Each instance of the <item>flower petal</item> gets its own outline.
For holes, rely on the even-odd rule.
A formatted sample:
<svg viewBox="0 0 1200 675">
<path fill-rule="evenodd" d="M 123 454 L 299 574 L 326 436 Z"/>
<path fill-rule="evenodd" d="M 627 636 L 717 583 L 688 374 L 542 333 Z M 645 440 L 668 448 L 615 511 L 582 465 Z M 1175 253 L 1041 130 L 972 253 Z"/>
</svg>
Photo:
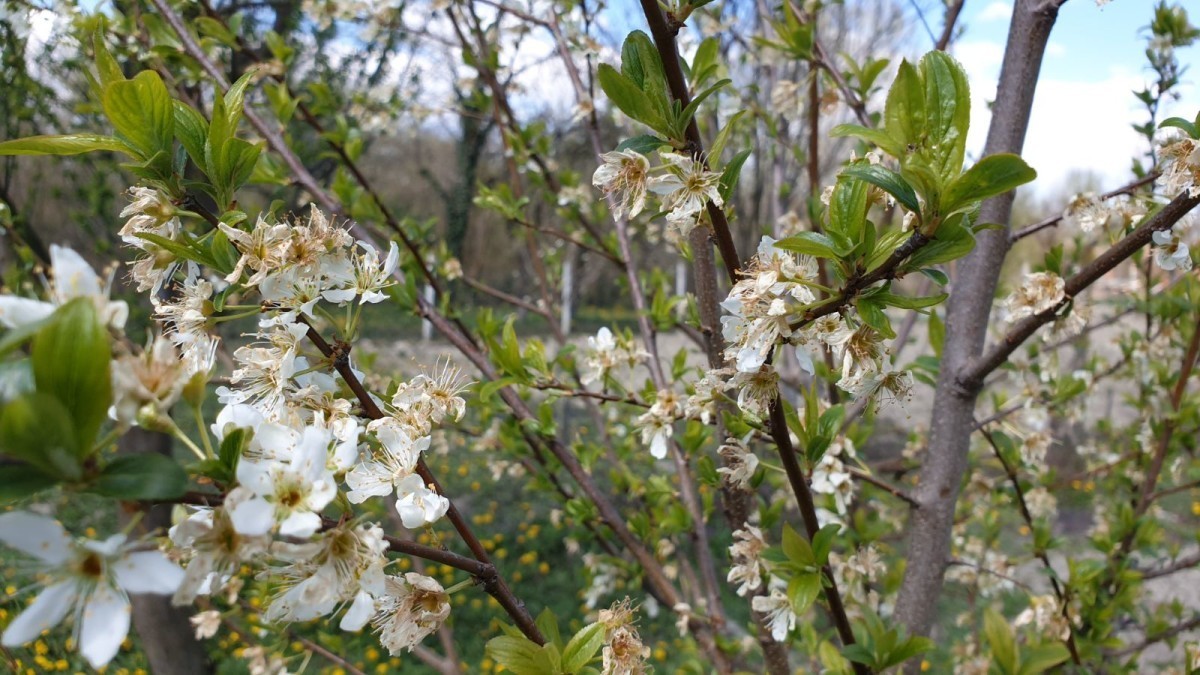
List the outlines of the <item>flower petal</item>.
<svg viewBox="0 0 1200 675">
<path fill-rule="evenodd" d="M 99 669 L 108 663 L 117 653 L 129 630 L 131 611 L 129 600 L 123 593 L 106 584 L 100 584 L 93 592 L 84 609 L 79 639 L 79 651 L 93 667 Z"/>
<path fill-rule="evenodd" d="M 53 304 L 33 299 L 9 295 L 0 295 L 0 323 L 9 328 L 14 328 L 30 324 L 50 316 L 55 309 Z"/>
<path fill-rule="evenodd" d="M 274 507 L 264 499 L 255 497 L 237 504 L 229 512 L 230 519 L 236 531 L 240 534 L 250 536 L 258 536 L 267 534 L 275 523 Z"/>
<path fill-rule="evenodd" d="M 296 511 L 289 515 L 280 525 L 280 535 L 285 536 L 304 538 L 310 537 L 320 528 L 321 522 L 320 518 L 316 513 L 305 511 Z"/>
<path fill-rule="evenodd" d="M 76 597 L 76 584 L 71 581 L 65 581 L 46 587 L 29 607 L 12 621 L 3 633 L 2 644 L 7 647 L 17 647 L 34 640 L 45 630 L 57 625 L 65 616 L 74 604 Z"/>
<path fill-rule="evenodd" d="M 361 630 L 375 613 L 375 603 L 373 597 L 364 591 L 359 591 L 350 607 L 346 611 L 341 620 L 339 626 L 343 631 L 356 632 Z"/>
<path fill-rule="evenodd" d="M 0 515 L 0 542 L 52 565 L 57 565 L 66 561 L 70 556 L 72 547 L 72 539 L 60 523 L 52 518 L 22 511 L 15 511 Z"/>
<path fill-rule="evenodd" d="M 184 577 L 184 571 L 159 551 L 143 551 L 129 554 L 111 564 L 110 568 L 114 573 L 118 585 L 128 593 L 151 593 L 163 595 L 172 594 L 178 589 Z"/>
</svg>

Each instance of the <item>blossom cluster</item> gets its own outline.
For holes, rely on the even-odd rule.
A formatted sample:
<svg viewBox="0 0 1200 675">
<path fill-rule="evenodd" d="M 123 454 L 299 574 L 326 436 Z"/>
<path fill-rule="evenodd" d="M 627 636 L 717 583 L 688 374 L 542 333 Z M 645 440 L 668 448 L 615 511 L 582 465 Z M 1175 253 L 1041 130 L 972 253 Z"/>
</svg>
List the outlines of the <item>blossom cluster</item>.
<svg viewBox="0 0 1200 675">
<path fill-rule="evenodd" d="M 435 426 L 464 415 L 463 382 L 457 367 L 398 383 L 388 403 L 365 393 L 344 341 L 315 353 L 305 345 L 321 318 L 331 316 L 322 303 L 357 318 L 358 306 L 383 300 L 399 260 L 395 243 L 385 255 L 313 209 L 307 217 L 288 222 L 262 217 L 246 231 L 223 223 L 209 236 L 224 237 L 237 261 L 223 278 L 175 254 L 187 240 L 178 209 L 166 194 L 149 188 L 134 188 L 121 237 L 141 253 L 129 271 L 140 290 L 150 291 L 162 332 L 143 351 L 118 340 L 112 365 L 114 401 L 110 414 L 119 430 L 135 425 L 175 433 L 207 464 L 233 461 L 228 478 L 217 481 L 223 492 L 206 499 L 211 505 L 191 507 L 169 531 L 170 559 L 153 547 L 126 544 L 122 535 L 102 542 L 75 542 L 54 521 L 26 514 L 6 514 L 0 522 L 0 540 L 43 561 L 52 583 L 4 634 L 4 645 L 23 644 L 58 622 L 76 605 L 76 629 L 84 656 L 97 668 L 110 661 L 128 629 L 128 593 L 170 594 L 182 606 L 203 595 L 237 596 L 242 566 L 255 567 L 277 589 L 264 614 L 268 621 L 293 622 L 341 613 L 340 627 L 354 632 L 373 622 L 385 647 L 393 654 L 411 648 L 439 627 L 449 614 L 448 596 L 436 580 L 418 574 L 388 575 L 387 542 L 380 527 L 355 517 L 328 521 L 322 513 L 333 504 L 389 498 L 405 528 L 422 528 L 446 515 L 450 503 L 423 477 L 421 460 Z M 73 297 L 91 297 L 106 324 L 119 332 L 128 313 L 123 303 L 109 301 L 107 285 L 75 251 L 55 246 L 48 302 L 0 296 L 0 321 L 12 327 L 39 320 Z M 221 321 L 259 315 L 251 342 L 234 350 L 235 369 L 216 395 L 223 406 L 200 446 L 186 439 L 168 416 L 186 386 L 208 381 L 218 343 L 212 328 Z M 257 305 L 233 304 L 256 293 Z"/>
<path fill-rule="evenodd" d="M 617 219 L 635 217 L 645 209 L 647 193 L 653 193 L 659 197 L 662 211 L 666 212 L 667 222 L 683 236 L 689 234 L 699 223 L 706 204 L 711 201 L 717 207 L 723 206 L 723 198 L 719 191 L 720 175 L 708 169 L 703 162 L 694 157 L 672 152 L 661 152 L 663 164 L 656 168 L 660 175 L 653 175 L 649 159 L 635 150 L 628 149 L 602 154 L 603 163 L 593 174 L 593 185 L 614 200 L 613 215 Z"/>
<path fill-rule="evenodd" d="M 777 347 L 786 344 L 794 346 L 797 359 L 804 370 L 813 374 L 813 355 L 823 349 L 831 351 L 841 363 L 841 375 L 837 386 L 857 397 L 898 401 L 908 396 L 912 385 L 911 373 L 893 370 L 880 334 L 867 324 L 853 325 L 841 314 L 828 314 L 807 323 L 799 320 L 816 302 L 817 262 L 809 256 L 798 255 L 778 247 L 772 237 L 764 237 L 740 280 L 734 286 L 721 306 L 727 313 L 722 317 L 723 333 L 727 346 L 724 358 L 736 369 L 729 386 L 738 389 L 738 405 L 747 415 L 762 418 L 777 393 L 777 377 L 769 360 Z"/>
</svg>

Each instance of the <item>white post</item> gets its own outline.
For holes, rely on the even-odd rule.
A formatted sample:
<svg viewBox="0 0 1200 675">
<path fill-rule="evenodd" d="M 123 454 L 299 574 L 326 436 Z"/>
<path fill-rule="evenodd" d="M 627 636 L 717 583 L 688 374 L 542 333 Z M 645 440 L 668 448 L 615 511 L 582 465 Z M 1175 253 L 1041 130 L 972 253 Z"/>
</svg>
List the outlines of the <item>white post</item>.
<svg viewBox="0 0 1200 675">
<path fill-rule="evenodd" d="M 687 264 L 683 258 L 677 258 L 675 268 L 675 295 L 681 298 L 686 294 L 688 288 L 687 275 Z M 681 301 L 677 304 L 676 311 L 677 317 L 682 318 L 686 308 L 686 303 Z"/>
<path fill-rule="evenodd" d="M 421 337 L 422 341 L 428 341 L 432 338 L 433 325 L 428 319 L 422 319 L 421 332 Z M 423 289 L 424 300 L 428 305 L 433 306 L 436 302 L 435 292 L 433 286 L 426 284 Z"/>
<path fill-rule="evenodd" d="M 569 335 L 572 323 L 572 310 L 574 278 L 574 257 L 569 251 L 564 260 L 562 266 L 562 277 L 561 296 L 560 332 L 564 335 Z"/>
</svg>

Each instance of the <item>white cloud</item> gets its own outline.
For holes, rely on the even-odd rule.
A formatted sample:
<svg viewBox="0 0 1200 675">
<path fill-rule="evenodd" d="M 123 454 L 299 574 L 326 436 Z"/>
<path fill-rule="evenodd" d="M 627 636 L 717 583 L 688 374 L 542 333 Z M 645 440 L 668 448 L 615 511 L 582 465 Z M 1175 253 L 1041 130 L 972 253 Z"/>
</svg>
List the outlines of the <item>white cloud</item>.
<svg viewBox="0 0 1200 675">
<path fill-rule="evenodd" d="M 1003 20 L 1009 20 L 1012 14 L 1012 3 L 1001 0 L 997 0 L 985 6 L 979 13 L 977 17 L 979 21 L 984 22 Z"/>
<path fill-rule="evenodd" d="M 1051 41 L 1047 44 L 1046 55 L 1052 57 L 1059 57 L 1067 55 L 1067 49 L 1061 42 Z"/>
<path fill-rule="evenodd" d="M 1133 157 L 1143 157 L 1147 150 L 1146 140 L 1132 129 L 1131 124 L 1144 121 L 1146 113 L 1131 93 L 1144 85 L 1143 74 L 1129 68 L 1112 68 L 1104 79 L 1091 81 L 1045 78 L 1039 81 L 1022 156 L 1040 173 L 1033 189 L 1041 195 L 1050 195 L 1064 188 L 1073 176 L 1082 172 L 1094 174 L 1105 188 L 1116 187 L 1130 179 L 1130 167 Z M 966 70 L 972 87 L 972 111 L 968 150 L 971 158 L 978 158 L 983 149 L 991 116 L 988 104 L 994 97 L 1003 51 L 999 43 L 963 42 L 955 48 L 955 54 Z M 1200 107 L 1200 96 L 1195 88 L 1187 88 L 1181 101 L 1165 103 L 1159 119 Z"/>
</svg>

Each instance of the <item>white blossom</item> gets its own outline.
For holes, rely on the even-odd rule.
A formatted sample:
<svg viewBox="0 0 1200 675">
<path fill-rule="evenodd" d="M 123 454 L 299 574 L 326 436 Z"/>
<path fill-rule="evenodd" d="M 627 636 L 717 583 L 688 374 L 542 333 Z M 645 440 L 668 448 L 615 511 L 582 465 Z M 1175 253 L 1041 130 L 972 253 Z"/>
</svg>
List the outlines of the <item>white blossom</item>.
<svg viewBox="0 0 1200 675">
<path fill-rule="evenodd" d="M 128 594 L 172 594 L 185 576 L 182 569 L 157 550 L 141 550 L 122 535 L 115 535 L 103 541 L 74 541 L 58 522 L 51 518 L 21 511 L 0 514 L 0 542 L 39 560 L 46 579 L 45 588 L 28 607 L 10 622 L 0 639 L 5 647 L 17 647 L 32 641 L 44 631 L 54 627 L 68 615 L 75 616 L 75 636 L 79 651 L 93 668 L 102 668 L 115 656 L 129 629 L 131 610 Z"/>
</svg>

